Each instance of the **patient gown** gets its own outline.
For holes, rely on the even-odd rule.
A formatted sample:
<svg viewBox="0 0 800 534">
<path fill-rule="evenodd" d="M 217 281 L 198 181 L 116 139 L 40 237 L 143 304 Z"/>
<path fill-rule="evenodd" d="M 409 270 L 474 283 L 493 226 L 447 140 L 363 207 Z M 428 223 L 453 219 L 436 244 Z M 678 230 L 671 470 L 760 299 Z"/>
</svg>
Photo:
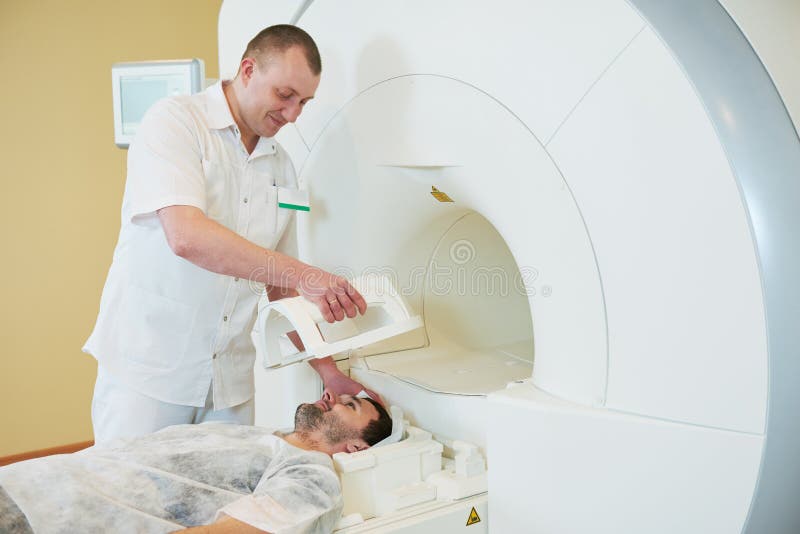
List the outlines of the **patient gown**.
<svg viewBox="0 0 800 534">
<path fill-rule="evenodd" d="M 0 528 L 26 532 L 25 517 L 35 533 L 113 532 L 118 533 L 167 533 L 186 527 L 212 523 L 221 516 L 229 516 L 271 533 L 331 532 L 340 516 L 342 506 L 341 489 L 330 458 L 325 454 L 296 448 L 265 428 L 216 423 L 210 424 L 173 426 L 147 436 L 115 442 L 104 448 L 91 448 L 74 454 L 53 456 L 12 464 L 0 469 Z"/>
</svg>

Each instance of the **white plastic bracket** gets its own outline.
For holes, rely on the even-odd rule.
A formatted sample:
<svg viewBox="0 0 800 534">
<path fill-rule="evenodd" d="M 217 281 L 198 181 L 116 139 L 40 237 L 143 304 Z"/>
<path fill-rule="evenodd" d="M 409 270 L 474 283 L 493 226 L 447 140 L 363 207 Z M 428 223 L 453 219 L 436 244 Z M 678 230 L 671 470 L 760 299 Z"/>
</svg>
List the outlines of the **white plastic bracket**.
<svg viewBox="0 0 800 534">
<path fill-rule="evenodd" d="M 266 368 L 276 368 L 312 358 L 322 358 L 366 346 L 423 327 L 423 322 L 419 316 L 411 316 L 406 304 L 386 276 L 365 276 L 354 279 L 351 283 L 364 298 L 367 304 L 367 314 L 351 319 L 346 317 L 337 328 L 349 334 L 345 338 L 329 342 L 324 339 L 318 324 L 326 323 L 317 306 L 303 297 L 296 297 L 270 302 L 266 295 L 262 296 L 258 305 L 258 314 L 251 336 L 256 349 L 257 357 L 261 358 Z M 291 354 L 282 353 L 280 337 L 294 330 L 301 339 L 305 350 Z"/>
</svg>

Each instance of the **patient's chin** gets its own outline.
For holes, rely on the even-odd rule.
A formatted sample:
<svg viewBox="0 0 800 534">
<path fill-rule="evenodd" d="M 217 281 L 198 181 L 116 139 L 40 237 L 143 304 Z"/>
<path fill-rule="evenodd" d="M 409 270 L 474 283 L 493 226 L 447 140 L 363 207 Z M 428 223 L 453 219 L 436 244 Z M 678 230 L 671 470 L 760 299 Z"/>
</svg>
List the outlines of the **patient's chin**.
<svg viewBox="0 0 800 534">
<path fill-rule="evenodd" d="M 315 430 L 319 428 L 323 420 L 324 415 L 322 409 L 318 406 L 314 404 L 302 404 L 297 407 L 294 420 L 296 432 L 306 432 Z"/>
</svg>

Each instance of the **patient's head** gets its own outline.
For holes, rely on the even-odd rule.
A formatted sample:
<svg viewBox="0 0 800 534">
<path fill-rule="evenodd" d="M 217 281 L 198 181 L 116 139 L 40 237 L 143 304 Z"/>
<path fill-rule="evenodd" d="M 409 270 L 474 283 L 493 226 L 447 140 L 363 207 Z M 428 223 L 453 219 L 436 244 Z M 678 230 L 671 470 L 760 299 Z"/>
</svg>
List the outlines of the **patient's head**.
<svg viewBox="0 0 800 534">
<path fill-rule="evenodd" d="M 331 455 L 338 452 L 354 452 L 368 448 L 390 435 L 392 427 L 392 421 L 385 408 L 371 398 L 359 398 L 344 394 L 338 396 L 326 390 L 321 399 L 313 404 L 301 404 L 296 411 L 294 433 L 306 448 L 314 449 Z"/>
</svg>

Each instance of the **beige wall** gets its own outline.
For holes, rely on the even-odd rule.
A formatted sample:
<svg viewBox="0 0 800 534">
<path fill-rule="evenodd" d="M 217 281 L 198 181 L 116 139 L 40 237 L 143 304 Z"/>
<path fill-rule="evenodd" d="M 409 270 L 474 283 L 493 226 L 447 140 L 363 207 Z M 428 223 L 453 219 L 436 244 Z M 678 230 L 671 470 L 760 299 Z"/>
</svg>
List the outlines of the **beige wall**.
<svg viewBox="0 0 800 534">
<path fill-rule="evenodd" d="M 217 78 L 217 21 L 221 0 L 104 0 L 0 0 L 0 186 L 0 226 L 2 233 L 2 263 L 0 267 L 0 385 L 0 456 L 92 439 L 90 404 L 97 364 L 80 350 L 94 323 L 103 284 L 119 228 L 119 212 L 125 177 L 126 151 L 114 146 L 110 69 L 113 62 L 198 57 L 205 61 L 207 78 Z"/>
</svg>

